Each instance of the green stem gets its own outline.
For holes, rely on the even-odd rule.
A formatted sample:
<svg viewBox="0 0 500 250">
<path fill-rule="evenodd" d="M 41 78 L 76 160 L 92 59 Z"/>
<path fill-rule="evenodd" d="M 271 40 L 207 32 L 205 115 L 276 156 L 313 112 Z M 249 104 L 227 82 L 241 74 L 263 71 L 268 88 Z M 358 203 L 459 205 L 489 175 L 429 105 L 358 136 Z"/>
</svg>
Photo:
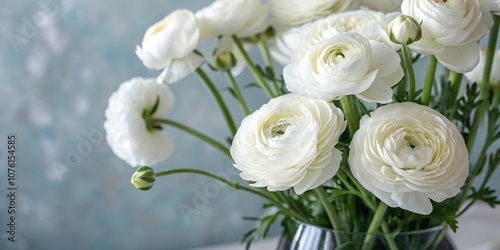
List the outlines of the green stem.
<svg viewBox="0 0 500 250">
<path fill-rule="evenodd" d="M 249 69 L 254 76 L 260 86 L 269 98 L 273 98 L 274 96 L 272 92 L 263 77 L 261 73 L 259 72 L 249 56 L 245 49 L 244 49 L 242 44 L 238 37 L 237 37 L 233 35 L 232 37 L 233 41 L 239 50 L 242 54 L 246 62 Z"/>
<path fill-rule="evenodd" d="M 350 96 L 343 96 L 340 101 L 345 115 L 346 117 L 351 137 L 352 138 L 354 134 L 358 129 L 358 121 L 359 123 L 352 101 L 352 97 Z"/>
<path fill-rule="evenodd" d="M 271 81 L 275 96 L 279 96 L 280 94 L 280 90 L 274 76 L 274 70 L 273 61 L 268 48 L 265 38 L 266 37 L 264 33 L 263 33 L 259 35 L 258 44 L 259 49 L 261 53 L 262 54 L 267 67 L 272 70 L 273 70 L 272 74 L 271 78 L 272 77 Z"/>
<path fill-rule="evenodd" d="M 378 206 L 373 217 L 368 229 L 366 236 L 363 242 L 362 250 L 365 250 L 372 249 L 374 240 L 375 240 L 377 236 L 376 234 L 379 230 L 380 225 L 384 217 L 384 215 L 388 207 L 385 203 L 381 201 Z"/>
<path fill-rule="evenodd" d="M 226 146 L 212 138 L 205 135 L 196 130 L 186 126 L 182 124 L 168 119 L 154 118 L 150 120 L 153 123 L 160 123 L 171 126 L 184 131 L 196 137 L 209 144 L 223 153 L 230 159 L 232 159 L 229 149 Z"/>
<path fill-rule="evenodd" d="M 476 162 L 472 168 L 471 172 L 468 177 L 465 186 L 462 191 L 457 207 L 462 207 L 462 206 L 466 199 L 467 199 L 469 190 L 472 188 L 473 182 L 475 178 L 479 173 L 482 166 L 480 164 L 485 160 L 488 150 L 490 142 L 489 143 L 488 138 L 486 138 L 487 141 L 483 144 L 483 148 L 482 148 L 476 161 Z M 457 218 L 458 217 L 465 212 L 468 208 L 469 207 L 465 207 L 462 211 L 457 214 Z M 483 103 L 481 103 L 481 107 L 483 105 L 486 101 Z M 469 151 L 469 153 L 471 149 L 473 149 L 468 147 Z M 472 142 L 471 147 L 472 147 L 473 143 Z M 469 143 L 466 144 L 469 145 Z M 477 113 L 476 116 L 477 118 Z"/>
<path fill-rule="evenodd" d="M 206 85 L 212 94 L 216 101 L 223 115 L 233 137 L 236 133 L 237 129 L 235 125 L 234 121 L 223 99 L 218 90 L 205 72 L 200 67 L 196 69 L 196 72 Z"/>
<path fill-rule="evenodd" d="M 221 182 L 236 190 L 240 190 L 257 195 L 271 202 L 283 212 L 289 216 L 298 218 L 303 220 L 303 218 L 297 215 L 292 213 L 278 202 L 268 195 L 257 190 L 250 188 L 242 186 L 236 182 L 231 182 L 223 178 L 211 173 L 202 170 L 194 169 L 174 169 L 172 170 L 164 171 L 156 173 L 155 176 L 157 177 L 170 175 L 180 173 L 189 173 L 201 175 L 206 176 Z"/>
<path fill-rule="evenodd" d="M 481 83 L 479 84 L 480 88 L 479 100 L 483 100 L 487 99 L 489 90 L 489 81 L 492 69 L 493 61 L 495 53 L 495 49 L 497 41 L 499 30 L 500 16 L 493 15 L 494 23 L 490 31 L 488 43 L 486 50 L 485 66 L 484 69 Z"/>
<path fill-rule="evenodd" d="M 415 75 L 413 67 L 412 58 L 410 54 L 410 52 L 408 48 L 404 43 L 401 48 L 405 65 L 406 67 L 407 74 L 409 78 L 409 101 L 413 102 L 415 100 L 416 84 Z"/>
<path fill-rule="evenodd" d="M 398 250 L 398 247 L 393 238 L 389 229 L 387 222 L 384 220 L 383 222 L 382 220 L 381 227 L 384 234 L 385 238 L 390 250 Z"/>
<path fill-rule="evenodd" d="M 238 85 L 236 81 L 230 70 L 226 70 L 228 71 L 225 71 L 227 78 L 231 85 L 235 95 L 239 102 L 242 110 L 245 116 L 249 115 L 251 113 L 250 112 L 242 94 Z"/>
<path fill-rule="evenodd" d="M 330 222 L 334 230 L 342 230 L 342 227 L 341 222 L 335 207 L 334 208 L 333 204 L 328 201 L 327 194 L 323 187 L 324 186 L 320 186 L 315 189 L 315 190 L 321 202 L 324 207 L 327 214 Z"/>
<path fill-rule="evenodd" d="M 460 90 L 463 76 L 463 74 L 458 73 L 454 71 L 450 71 L 449 78 L 453 92 L 453 100 L 455 100 L 456 102 Z"/>
<path fill-rule="evenodd" d="M 500 86 L 496 86 L 494 89 L 494 93 L 492 103 L 492 107 L 497 107 L 500 103 Z"/>
<path fill-rule="evenodd" d="M 426 75 L 424 82 L 422 97 L 422 104 L 428 106 L 430 102 L 432 89 L 434 81 L 437 65 L 437 60 L 435 56 L 429 56 Z"/>
<path fill-rule="evenodd" d="M 470 153 L 471 152 L 475 142 L 475 140 L 481 124 L 482 123 L 489 105 L 488 104 L 488 100 L 483 100 L 476 109 L 476 114 L 475 112 L 473 123 L 471 128 L 469 132 L 469 136 L 468 136 L 466 145 L 469 152 Z"/>
</svg>

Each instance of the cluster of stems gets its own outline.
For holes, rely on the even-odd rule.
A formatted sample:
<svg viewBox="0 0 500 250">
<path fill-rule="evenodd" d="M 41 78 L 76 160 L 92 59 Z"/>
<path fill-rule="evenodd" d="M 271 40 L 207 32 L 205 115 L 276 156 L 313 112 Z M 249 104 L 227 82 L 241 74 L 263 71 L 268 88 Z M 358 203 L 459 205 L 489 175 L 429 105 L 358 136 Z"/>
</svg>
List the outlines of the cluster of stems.
<svg viewBox="0 0 500 250">
<path fill-rule="evenodd" d="M 382 232 L 385 236 L 390 249 L 395 250 L 397 247 L 391 235 L 385 216 L 387 205 L 376 199 L 373 195 L 360 185 L 349 170 L 342 170 L 335 176 L 348 190 L 352 194 L 360 198 L 365 205 L 374 212 L 364 241 L 363 249 L 369 249 L 373 242 L 375 233 Z M 479 84 L 481 104 L 476 110 L 472 126 L 467 142 L 467 148 L 471 151 L 475 142 L 479 126 L 483 122 L 490 105 L 498 106 L 500 99 L 499 88 L 495 89 L 493 99 L 489 98 L 490 88 L 489 81 L 492 68 L 493 59 L 499 26 L 499 16 L 494 16 L 494 24 L 490 34 L 486 55 L 487 55 L 483 79 Z M 312 223 L 311 218 L 298 209 L 290 209 L 291 204 L 285 204 L 290 201 L 285 192 L 269 192 L 265 189 L 246 187 L 202 170 L 192 169 L 175 169 L 157 173 L 156 177 L 180 173 L 198 174 L 212 178 L 226 184 L 232 188 L 244 191 L 261 197 L 273 204 L 286 215 L 306 223 Z M 438 62 L 435 56 L 428 56 L 427 70 L 420 99 L 416 95 L 416 82 L 410 50 L 406 45 L 402 45 L 401 51 L 406 72 L 408 87 L 408 100 L 414 102 L 420 101 L 424 106 L 431 104 L 433 86 Z M 232 40 L 243 56 L 250 71 L 261 88 L 270 99 L 284 94 L 278 85 L 276 79 L 264 76 L 262 71 L 258 69 L 244 48 L 240 38 L 232 35 Z M 236 135 L 237 127 L 225 101 L 211 79 L 202 68 L 197 68 L 196 73 L 212 95 L 220 109 L 232 136 Z M 162 124 L 174 127 L 190 134 L 209 144 L 231 159 L 228 146 L 194 129 L 171 120 L 154 118 L 151 122 L 155 124 Z M 327 191 L 321 186 L 313 190 L 323 205 L 330 223 L 335 230 L 345 230 L 336 208 Z M 344 96 L 340 101 L 343 110 L 347 121 L 350 138 L 352 138 L 359 126 L 360 117 L 356 115 L 361 113 L 353 103 L 359 101 L 353 96 Z M 230 70 L 225 70 L 226 76 L 244 115 L 248 115 L 250 111 L 243 95 Z M 273 69 L 273 63 L 263 35 L 259 35 L 257 42 L 261 53 L 268 69 Z M 462 74 L 451 71 L 449 77 L 452 87 L 455 100 L 458 96 L 462 80 Z M 469 178 L 458 199 L 458 206 L 462 206 L 466 202 L 472 187 L 473 178 Z M 476 176 L 482 167 L 476 164 L 471 171 L 471 176 Z M 482 148 L 479 158 L 486 157 L 487 148 Z M 457 214 L 461 215 L 475 200 L 466 205 L 465 209 Z M 342 241 L 341 236 L 334 234 L 338 241 Z M 440 236 L 444 236 L 444 230 Z"/>
</svg>

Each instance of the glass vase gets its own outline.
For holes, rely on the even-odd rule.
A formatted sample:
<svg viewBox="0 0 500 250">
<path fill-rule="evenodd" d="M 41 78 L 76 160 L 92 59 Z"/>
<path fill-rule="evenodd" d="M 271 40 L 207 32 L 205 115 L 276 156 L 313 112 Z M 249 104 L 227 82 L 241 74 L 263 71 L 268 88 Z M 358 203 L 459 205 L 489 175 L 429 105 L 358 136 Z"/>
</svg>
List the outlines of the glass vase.
<svg viewBox="0 0 500 250">
<path fill-rule="evenodd" d="M 292 241 L 281 240 L 277 249 L 284 250 L 341 250 L 346 249 L 350 250 L 355 249 L 391 249 L 388 242 L 391 241 L 392 249 L 407 250 L 430 250 L 434 249 L 439 250 L 454 250 L 455 248 L 447 236 L 438 239 L 443 227 L 437 227 L 426 229 L 387 235 L 382 233 L 366 234 L 368 233 L 337 231 L 308 224 L 300 223 Z"/>
</svg>

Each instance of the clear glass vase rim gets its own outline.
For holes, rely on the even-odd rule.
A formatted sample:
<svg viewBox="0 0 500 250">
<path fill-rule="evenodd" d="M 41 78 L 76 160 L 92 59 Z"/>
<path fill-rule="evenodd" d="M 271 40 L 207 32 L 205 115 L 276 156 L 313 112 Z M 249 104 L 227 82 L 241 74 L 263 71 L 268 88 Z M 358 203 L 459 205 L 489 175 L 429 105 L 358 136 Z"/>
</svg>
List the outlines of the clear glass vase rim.
<svg viewBox="0 0 500 250">
<path fill-rule="evenodd" d="M 322 230 L 340 233 L 356 235 L 355 234 L 365 235 L 369 233 L 365 232 L 348 231 L 340 230 L 335 230 L 331 228 L 328 228 L 311 224 L 305 222 L 297 221 L 295 222 L 299 225 L 305 225 L 311 227 L 317 228 Z M 445 226 L 440 225 L 432 227 L 418 230 L 406 231 L 399 232 L 395 233 L 390 233 L 393 234 L 401 235 L 420 234 L 429 233 L 431 232 L 438 231 L 444 228 Z M 384 235 L 384 233 L 382 232 L 376 232 L 375 235 Z"/>
</svg>

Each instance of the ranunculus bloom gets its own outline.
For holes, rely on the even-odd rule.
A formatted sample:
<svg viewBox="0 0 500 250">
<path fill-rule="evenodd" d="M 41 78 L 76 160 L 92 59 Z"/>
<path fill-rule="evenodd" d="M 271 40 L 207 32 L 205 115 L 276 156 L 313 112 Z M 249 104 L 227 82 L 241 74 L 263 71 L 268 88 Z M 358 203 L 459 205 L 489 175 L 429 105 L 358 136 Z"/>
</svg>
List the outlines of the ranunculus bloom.
<svg viewBox="0 0 500 250">
<path fill-rule="evenodd" d="M 391 101 L 392 95 L 392 87 L 400 81 L 404 74 L 400 62 L 400 56 L 389 46 L 366 38 L 356 33 L 340 33 L 310 48 L 306 55 L 296 64 L 292 64 L 285 67 L 283 73 L 287 89 L 292 92 L 303 94 L 329 101 L 348 95 L 355 95 L 361 99 L 370 102 L 386 103 Z"/>
<path fill-rule="evenodd" d="M 400 46 L 391 42 L 387 34 L 386 29 L 387 24 L 394 19 L 397 15 L 396 13 L 390 14 L 369 10 L 355 10 L 339 13 L 335 13 L 312 23 L 306 31 L 304 36 L 297 45 L 292 57 L 292 61 L 296 62 L 300 61 L 311 47 L 329 38 L 338 33 L 353 32 L 359 33 L 369 39 L 388 44 L 395 49 L 399 49 Z"/>
<path fill-rule="evenodd" d="M 386 13 L 392 12 L 396 12 L 400 11 L 400 8 L 402 0 L 360 0 L 360 4 L 372 10 L 379 11 Z"/>
<path fill-rule="evenodd" d="M 467 177 L 469 168 L 468 153 L 464 140 L 456 126 L 444 116 L 431 108 L 413 103 L 395 103 L 378 108 L 369 116 L 364 116 L 360 122 L 360 127 L 352 139 L 348 161 L 352 172 L 356 179 L 368 190 L 390 207 L 397 207 L 417 213 L 427 215 L 433 211 L 431 200 L 439 202 L 458 194 Z"/>
<path fill-rule="evenodd" d="M 251 36 L 266 30 L 269 25 L 268 18 L 269 7 L 266 5 L 262 5 L 261 0 L 217 0 L 208 6 L 196 12 L 196 17 L 201 29 L 201 36 L 203 39 L 214 38 L 221 35 L 236 35 L 239 37 L 246 37 Z"/>
<path fill-rule="evenodd" d="M 334 176 L 338 170 L 342 159 L 340 150 L 335 148 L 339 138 L 346 127 L 342 111 L 329 102 L 297 94 L 288 94 L 272 99 L 252 114 L 244 118 L 234 138 L 230 151 L 234 162 L 234 166 L 241 171 L 240 177 L 248 181 L 255 182 L 250 186 L 259 187 L 266 187 L 270 191 L 282 191 L 293 187 L 297 195 L 317 187 Z"/>
<path fill-rule="evenodd" d="M 482 81 L 484 68 L 485 68 L 486 53 L 485 49 L 481 49 L 480 54 L 480 60 L 478 65 L 470 72 L 465 73 L 464 75 L 470 82 L 474 82 L 478 83 Z M 492 68 L 489 81 L 491 84 L 495 84 L 500 85 L 500 50 L 497 50 L 494 56 Z"/>
<path fill-rule="evenodd" d="M 482 13 L 479 5 L 478 0 L 450 0 L 446 1 L 424 0 L 403 0 L 401 10 L 403 14 L 411 16 L 421 23 L 422 33 L 422 38 L 418 41 L 410 45 L 411 49 L 419 53 L 427 55 L 435 55 L 439 62 L 448 68 L 457 72 L 462 73 L 470 71 L 476 66 L 479 60 L 479 46 L 477 41 L 481 39 L 488 30 L 492 22 L 491 15 Z"/>
<path fill-rule="evenodd" d="M 173 144 L 170 138 L 162 131 L 155 129 L 151 130 L 147 128 L 146 123 L 143 117 L 145 112 L 151 111 L 158 99 L 159 101 L 156 111 L 151 117 L 160 118 L 173 107 L 174 97 L 167 85 L 157 83 L 154 79 L 134 78 L 121 84 L 118 90 L 111 95 L 108 106 L 105 112 L 106 120 L 104 124 L 108 144 L 116 155 L 133 167 L 142 166 L 152 166 L 166 159 L 171 153 Z"/>
<path fill-rule="evenodd" d="M 269 0 L 273 21 L 272 25 L 279 30 L 283 30 L 289 28 L 299 26 L 303 24 L 334 13 L 336 13 L 354 9 L 358 7 L 358 0 L 310 0 L 306 1 L 302 0 Z"/>
<path fill-rule="evenodd" d="M 188 10 L 176 10 L 157 23 L 148 28 L 144 36 L 141 46 L 137 46 L 136 53 L 146 67 L 153 70 L 159 70 L 163 69 L 163 71 L 158 79 L 161 82 L 165 80 L 169 83 L 176 82 L 194 71 L 203 62 L 203 58 L 193 52 L 198 44 L 200 32 L 199 28 L 193 13 Z"/>
</svg>

